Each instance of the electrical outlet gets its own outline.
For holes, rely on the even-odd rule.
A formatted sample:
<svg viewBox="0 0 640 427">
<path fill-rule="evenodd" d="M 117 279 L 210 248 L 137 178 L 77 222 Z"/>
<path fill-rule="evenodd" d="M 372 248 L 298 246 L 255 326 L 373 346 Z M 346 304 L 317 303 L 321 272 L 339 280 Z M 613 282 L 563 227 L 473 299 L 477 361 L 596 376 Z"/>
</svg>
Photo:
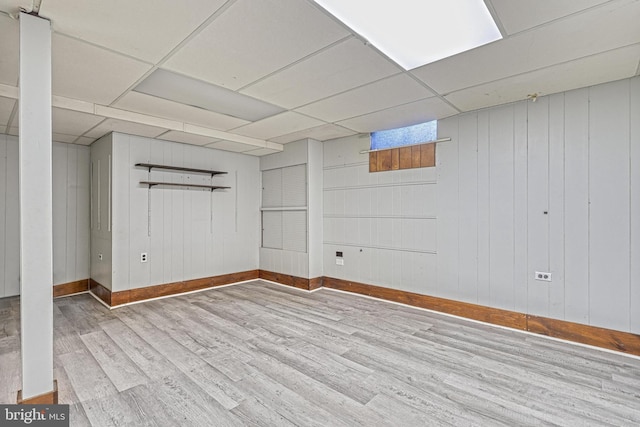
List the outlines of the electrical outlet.
<svg viewBox="0 0 640 427">
<path fill-rule="evenodd" d="M 98 260 L 101 261 L 103 260 L 103 255 L 104 254 L 100 253 L 98 255 Z"/>
<path fill-rule="evenodd" d="M 548 272 L 540 272 L 536 271 L 534 275 L 535 280 L 546 281 L 551 282 L 552 280 L 552 273 Z"/>
<path fill-rule="evenodd" d="M 148 260 L 148 254 L 144 252 L 140 254 L 140 262 L 142 263 L 146 263 Z"/>
<path fill-rule="evenodd" d="M 344 259 L 340 258 L 336 258 L 336 264 L 339 265 L 344 265 Z"/>
</svg>

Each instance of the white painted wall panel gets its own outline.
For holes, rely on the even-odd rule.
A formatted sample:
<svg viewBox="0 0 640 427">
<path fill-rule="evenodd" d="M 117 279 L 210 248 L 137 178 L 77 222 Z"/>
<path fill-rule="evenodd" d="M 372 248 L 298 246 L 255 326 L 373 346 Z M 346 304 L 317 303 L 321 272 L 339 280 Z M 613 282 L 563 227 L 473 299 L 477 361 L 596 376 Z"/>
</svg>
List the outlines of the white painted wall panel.
<svg viewBox="0 0 640 427">
<path fill-rule="evenodd" d="M 489 174 L 490 186 L 489 190 L 490 228 L 490 297 L 491 305 L 495 307 L 512 310 L 514 305 L 514 293 L 513 289 L 514 277 L 514 166 L 513 158 L 514 136 L 514 109 L 513 104 L 490 110 L 490 154 L 489 159 L 490 165 Z"/>
<path fill-rule="evenodd" d="M 260 185 L 259 160 L 255 157 L 200 147 L 121 134 L 114 134 L 114 157 L 113 190 L 114 264 L 112 272 L 116 291 L 258 269 L 258 250 L 260 243 L 260 217 L 259 213 Z M 227 174 L 212 177 L 205 174 L 195 174 L 134 167 L 136 163 L 150 163 L 227 171 Z M 139 182 L 145 180 L 230 186 L 227 190 L 208 191 L 195 188 L 174 188 L 158 186 L 150 190 Z M 140 252 L 148 253 L 148 263 L 140 263 Z"/>
<path fill-rule="evenodd" d="M 478 275 L 478 189 L 477 185 L 478 171 L 478 156 L 477 141 L 478 129 L 477 114 L 473 113 L 461 116 L 459 122 L 459 133 L 458 137 L 459 151 L 459 180 L 460 184 L 459 193 L 459 253 L 458 257 L 459 269 L 459 292 L 458 297 L 461 301 L 477 303 Z"/>
<path fill-rule="evenodd" d="M 553 275 L 553 281 L 550 286 L 549 301 L 549 317 L 565 319 L 565 260 L 564 203 L 565 195 L 564 191 L 565 145 L 565 93 L 549 96 L 549 226 L 549 268 Z"/>
<path fill-rule="evenodd" d="M 89 246 L 90 242 L 89 211 L 90 198 L 89 185 L 90 151 L 88 147 L 69 144 L 53 143 L 52 151 L 53 171 L 53 245 L 54 285 L 85 279 L 89 278 Z"/>
<path fill-rule="evenodd" d="M 528 231 L 527 217 L 528 205 L 527 201 L 528 173 L 527 159 L 528 155 L 528 137 L 527 133 L 528 125 L 528 103 L 521 102 L 514 105 L 514 304 L 513 309 L 518 312 L 527 313 L 528 279 L 530 275 L 528 267 Z"/>
<path fill-rule="evenodd" d="M 52 149 L 52 162 L 58 166 L 52 169 L 52 178 L 53 192 L 56 194 L 53 200 L 53 283 L 65 283 L 67 264 L 66 259 L 67 251 L 66 247 L 67 243 L 65 236 L 67 235 L 67 179 L 68 161 L 67 151 L 65 145 L 59 144 L 53 144 Z"/>
<path fill-rule="evenodd" d="M 90 195 L 91 217 L 90 223 L 91 231 L 90 277 L 107 288 L 112 290 L 112 270 L 113 262 L 112 258 L 113 238 L 113 230 L 109 230 L 105 222 L 107 205 L 103 194 L 109 194 L 108 171 L 109 158 L 113 158 L 113 146 L 112 135 L 108 134 L 92 144 L 90 160 L 91 191 Z M 119 200 L 117 198 L 113 207 L 112 213 L 118 214 L 116 207 Z M 114 176 L 120 179 L 124 178 L 121 174 L 115 173 Z M 120 255 L 123 251 L 116 251 L 115 255 Z M 98 258 L 102 253 L 102 261 Z"/>
<path fill-rule="evenodd" d="M 78 203 L 78 184 L 77 180 L 78 170 L 78 150 L 72 145 L 66 145 L 70 149 L 65 153 L 67 158 L 67 169 L 65 179 L 66 185 L 67 207 L 65 210 L 65 214 L 61 220 L 65 222 L 67 232 L 66 237 L 67 244 L 65 246 L 65 268 L 64 283 L 69 282 L 70 274 L 76 274 L 77 248 L 76 244 L 77 226 L 77 212 L 76 207 Z M 54 231 L 56 226 L 56 219 L 54 215 Z M 54 142 L 54 157 L 55 155 L 56 145 Z M 54 193 L 54 199 L 58 196 Z M 54 284 L 57 283 L 54 276 Z M 54 251 L 54 257 L 56 256 Z"/>
<path fill-rule="evenodd" d="M 640 120 L 636 119 L 640 116 L 640 79 L 637 78 L 630 81 L 630 168 L 630 217 L 631 221 L 630 226 L 630 300 L 630 332 L 640 334 L 640 303 L 636 303 L 640 300 L 640 179 Z"/>
<path fill-rule="evenodd" d="M 7 136 L 7 141 L 6 154 L 7 158 L 6 171 L 6 187 L 5 191 L 6 211 L 5 222 L 6 226 L 5 235 L 5 291 L 6 295 L 17 295 L 20 291 L 20 240 L 19 229 L 20 214 L 19 191 L 19 182 L 18 178 L 19 166 L 18 158 L 19 154 L 18 139 L 11 136 Z"/>
<path fill-rule="evenodd" d="M 306 164 L 305 164 L 282 168 L 282 206 L 289 207 L 294 207 L 307 206 L 307 177 Z"/>
<path fill-rule="evenodd" d="M 11 296 L 6 292 L 5 263 L 5 256 L 7 248 L 6 235 L 6 211 L 7 207 L 6 194 L 7 180 L 14 177 L 7 177 L 7 144 L 8 144 L 6 135 L 0 133 L 0 243 L 0 269 L 2 275 L 0 278 L 0 297 Z"/>
<path fill-rule="evenodd" d="M 438 173 L 437 180 L 438 225 L 437 230 L 437 248 L 438 252 L 437 263 L 437 296 L 448 298 L 458 298 L 458 268 L 459 230 L 458 225 L 459 217 L 458 194 L 459 190 L 458 139 L 458 120 L 443 120 L 438 123 L 438 137 L 450 137 L 452 141 L 438 145 L 436 149 L 436 165 Z"/>
<path fill-rule="evenodd" d="M 352 137 L 324 142 L 324 227 L 324 273 L 328 276 L 467 301 L 526 313 L 637 333 L 640 328 L 640 248 L 640 120 L 640 78 L 631 79 L 471 113 L 440 120 L 440 137 L 453 136 L 453 141 L 437 145 L 437 168 L 365 174 L 366 159 L 358 165 L 356 150 L 363 149 L 362 139 Z M 535 270 L 553 272 L 553 282 L 536 281 L 533 274 Z M 345 266 L 335 266 L 336 250 L 345 252 Z M 430 235 L 428 217 L 435 214 L 436 234 Z M 435 243 L 435 254 L 427 253 L 424 241 Z"/>
<path fill-rule="evenodd" d="M 528 107 L 529 111 L 528 140 L 528 239 L 528 263 L 529 267 L 528 282 L 528 313 L 543 316 L 549 316 L 549 283 L 535 280 L 534 275 L 535 271 L 549 272 L 549 223 L 548 219 L 549 185 L 549 97 L 542 97 L 535 102 L 529 102 Z"/>
<path fill-rule="evenodd" d="M 277 169 L 262 171 L 262 207 L 275 207 L 282 206 L 282 167 Z"/>
<path fill-rule="evenodd" d="M 485 110 L 478 112 L 478 176 L 477 180 L 478 192 L 477 200 L 478 206 L 478 286 L 477 294 L 478 296 L 477 303 L 484 305 L 491 305 L 490 256 L 490 157 L 489 112 Z"/>
<path fill-rule="evenodd" d="M 584 324 L 589 322 L 589 123 L 589 88 L 565 93 L 565 160 L 564 183 L 565 192 L 564 197 L 565 267 L 564 277 L 565 281 L 565 320 Z"/>
<path fill-rule="evenodd" d="M 590 88 L 590 118 L 589 122 L 590 142 L 590 316 L 591 324 L 621 330 L 629 330 L 629 303 L 630 291 L 629 284 L 630 216 L 629 125 L 629 82 L 624 80 L 617 82 Z"/>
</svg>

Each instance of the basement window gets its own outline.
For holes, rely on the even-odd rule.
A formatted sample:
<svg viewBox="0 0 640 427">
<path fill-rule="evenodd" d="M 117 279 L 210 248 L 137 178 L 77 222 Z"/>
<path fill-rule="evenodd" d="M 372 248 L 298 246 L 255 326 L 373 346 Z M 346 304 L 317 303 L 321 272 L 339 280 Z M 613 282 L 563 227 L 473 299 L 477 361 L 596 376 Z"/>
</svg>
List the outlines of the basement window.
<svg viewBox="0 0 640 427">
<path fill-rule="evenodd" d="M 375 132 L 371 132 L 371 150 L 381 150 L 416 144 L 426 143 L 437 139 L 437 120 L 405 127 Z"/>
</svg>

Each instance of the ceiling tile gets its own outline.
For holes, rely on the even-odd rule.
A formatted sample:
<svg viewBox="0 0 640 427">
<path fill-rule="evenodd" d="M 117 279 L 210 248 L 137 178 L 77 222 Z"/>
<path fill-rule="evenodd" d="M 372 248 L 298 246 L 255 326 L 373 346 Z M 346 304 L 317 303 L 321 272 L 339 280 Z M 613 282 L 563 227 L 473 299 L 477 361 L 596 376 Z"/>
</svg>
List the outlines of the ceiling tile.
<svg viewBox="0 0 640 427">
<path fill-rule="evenodd" d="M 280 152 L 280 151 L 267 148 L 260 148 L 260 149 L 243 152 L 246 154 L 256 156 L 262 156 L 276 153 Z"/>
<path fill-rule="evenodd" d="M 137 0 L 133 2 L 126 0 L 112 0 L 108 1 L 96 0 L 62 0 L 48 1 L 44 0 L 40 9 L 40 15 L 51 20 L 54 32 L 62 33 L 153 63 L 157 63 L 188 36 L 211 15 L 224 4 L 225 0 L 183 0 L 179 2 L 147 0 Z"/>
<path fill-rule="evenodd" d="M 329 122 L 334 122 L 358 116 L 434 96 L 433 93 L 407 74 L 399 74 L 349 91 L 300 108 L 295 110 L 308 115 Z"/>
<path fill-rule="evenodd" d="M 68 110 L 57 108 L 52 108 L 52 122 L 53 132 L 62 134 L 80 136 L 104 120 L 104 117 Z"/>
<path fill-rule="evenodd" d="M 22 7 L 24 10 L 30 10 L 33 4 L 33 0 L 0 0 L 0 11 L 8 13 L 18 13 Z"/>
<path fill-rule="evenodd" d="M 115 103 L 116 107 L 127 110 L 180 121 L 225 131 L 234 128 L 250 123 L 248 121 L 218 113 L 152 96 L 137 92 L 131 92 Z"/>
<path fill-rule="evenodd" d="M 295 108 L 383 78 L 399 72 L 400 68 L 381 55 L 372 48 L 356 38 L 351 38 L 319 53 L 242 90 L 241 92 L 286 108 Z"/>
<path fill-rule="evenodd" d="M 194 145 L 205 145 L 210 144 L 214 142 L 219 141 L 219 139 L 197 135 L 176 131 L 170 131 L 158 137 L 159 139 L 177 142 Z"/>
<path fill-rule="evenodd" d="M 165 130 L 167 129 L 146 125 L 114 119 L 107 119 L 90 131 L 83 135 L 92 138 L 99 138 L 111 132 L 118 132 L 145 137 L 154 138 L 167 131 Z"/>
<path fill-rule="evenodd" d="M 87 146 L 92 144 L 97 138 L 91 138 L 83 136 L 81 137 L 80 137 L 73 143 L 76 144 L 81 145 L 85 145 Z"/>
<path fill-rule="evenodd" d="M 68 143 L 72 143 L 76 141 L 78 137 L 78 136 L 73 135 L 69 135 L 58 133 L 53 133 L 52 136 L 53 141 L 55 142 Z"/>
<path fill-rule="evenodd" d="M 285 112 L 235 129 L 231 132 L 234 133 L 260 139 L 270 139 L 279 136 L 318 126 L 324 124 L 322 121 L 300 114 L 293 112 Z"/>
<path fill-rule="evenodd" d="M 446 98 L 460 109 L 466 111 L 487 107 L 520 100 L 526 99 L 527 95 L 535 93 L 545 95 L 630 77 L 636 73 L 640 56 L 640 44 L 573 61 L 563 64 L 478 86 L 449 94 Z"/>
<path fill-rule="evenodd" d="M 294 62 L 348 35 L 344 28 L 314 6 L 310 2 L 297 0 L 274 0 L 270 1 L 238 0 L 213 21 L 208 27 L 190 41 L 167 61 L 163 67 L 231 89 L 235 90 Z"/>
<path fill-rule="evenodd" d="M 0 83 L 13 86 L 17 86 L 19 73 L 19 26 L 18 21 L 12 19 L 5 15 L 0 14 Z"/>
<path fill-rule="evenodd" d="M 10 116 L 16 103 L 15 99 L 0 97 L 0 127 L 9 125 Z"/>
<path fill-rule="evenodd" d="M 610 0 L 565 0 L 561 1 L 553 0 L 490 0 L 503 26 L 508 34 L 513 34 L 580 11 L 608 1 Z"/>
<path fill-rule="evenodd" d="M 54 94 L 105 105 L 109 105 L 128 88 L 145 74 L 152 67 L 147 64 L 101 48 L 58 34 L 54 34 L 52 40 L 52 90 Z"/>
<path fill-rule="evenodd" d="M 270 139 L 273 142 L 284 144 L 307 138 L 323 141 L 352 135 L 357 133 L 355 131 L 333 124 L 327 124 L 304 130 L 281 136 Z"/>
<path fill-rule="evenodd" d="M 257 148 L 251 145 L 236 142 L 232 141 L 224 141 L 220 141 L 212 144 L 207 145 L 207 147 L 226 151 L 239 152 L 244 152 L 254 150 Z"/>
<path fill-rule="evenodd" d="M 397 107 L 361 116 L 336 123 L 359 132 L 370 132 L 407 126 L 442 118 L 450 116 L 459 112 L 439 98 L 433 97 Z"/>
<path fill-rule="evenodd" d="M 546 26 L 531 30 L 425 66 L 411 72 L 439 93 L 443 94 L 508 77 L 640 42 L 640 1 L 623 0 L 609 3 L 569 18 L 556 21 Z"/>
</svg>

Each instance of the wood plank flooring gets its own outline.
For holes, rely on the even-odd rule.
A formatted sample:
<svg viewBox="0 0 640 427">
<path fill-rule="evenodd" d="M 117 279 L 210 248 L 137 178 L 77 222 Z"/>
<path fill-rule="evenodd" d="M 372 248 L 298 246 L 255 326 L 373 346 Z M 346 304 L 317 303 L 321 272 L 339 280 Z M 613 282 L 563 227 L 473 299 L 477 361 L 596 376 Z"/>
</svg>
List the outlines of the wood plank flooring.
<svg viewBox="0 0 640 427">
<path fill-rule="evenodd" d="M 435 314 L 429 312 L 324 289 L 311 294 L 259 281 L 135 305 L 109 311 L 87 294 L 54 300 L 54 367 L 61 403 L 71 404 L 71 426 L 394 426 L 451 425 L 455 426 L 600 425 L 640 425 L 640 359 L 628 357 Z M 0 401 L 13 404 L 20 382 L 19 298 L 0 299 Z"/>
</svg>

